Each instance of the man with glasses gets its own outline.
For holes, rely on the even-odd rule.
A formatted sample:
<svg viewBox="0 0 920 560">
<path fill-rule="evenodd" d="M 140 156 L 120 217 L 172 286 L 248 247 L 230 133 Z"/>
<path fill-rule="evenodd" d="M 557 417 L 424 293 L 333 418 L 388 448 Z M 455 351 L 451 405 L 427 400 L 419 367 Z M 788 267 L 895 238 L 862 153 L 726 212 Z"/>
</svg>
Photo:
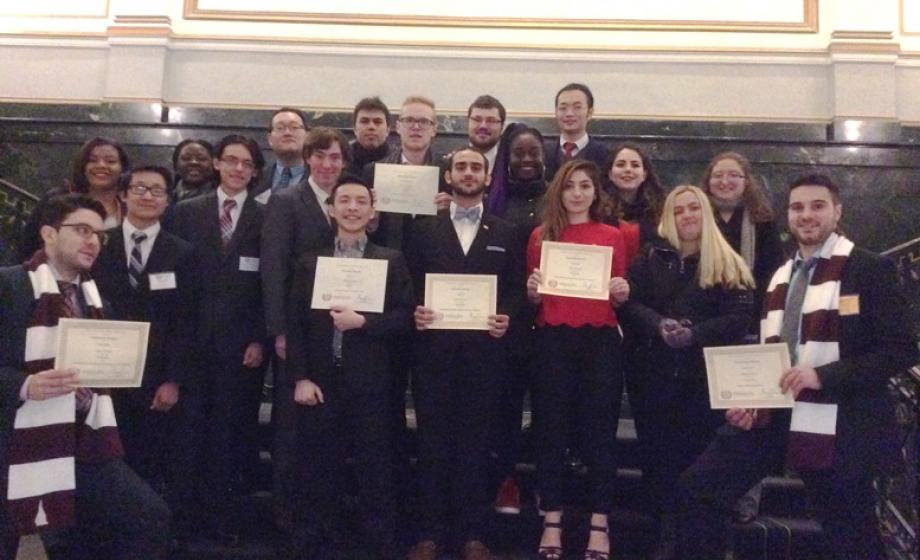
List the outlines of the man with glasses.
<svg viewBox="0 0 920 560">
<path fill-rule="evenodd" d="M 197 372 L 189 367 L 192 357 L 192 341 L 195 334 L 195 264 L 192 245 L 161 228 L 160 221 L 174 193 L 170 171 L 160 166 L 142 166 L 132 170 L 120 184 L 120 197 L 126 207 L 126 216 L 121 226 L 111 231 L 109 242 L 104 246 L 93 268 L 93 274 L 103 298 L 111 304 L 112 319 L 149 322 L 151 326 L 143 382 L 141 388 L 117 390 L 113 395 L 127 463 L 143 478 L 156 487 L 165 487 L 167 500 L 176 513 L 185 513 L 193 490 L 187 473 L 193 468 L 194 457 L 188 452 L 197 446 L 189 437 L 194 431 L 186 428 L 189 403 L 195 403 L 195 385 L 189 377 Z"/>
<path fill-rule="evenodd" d="M 468 129 L 469 145 L 483 152 L 488 160 L 490 169 L 494 175 L 499 148 L 499 143 L 506 117 L 506 110 L 500 101 L 491 95 L 481 95 L 475 99 L 468 109 Z"/>
<path fill-rule="evenodd" d="M 274 112 L 271 118 L 267 135 L 267 140 L 276 160 L 265 172 L 258 187 L 253 194 L 258 202 L 266 204 L 271 194 L 298 184 L 309 174 L 303 158 L 303 148 L 308 129 L 304 113 L 298 109 L 290 107 L 283 107 Z"/>
<path fill-rule="evenodd" d="M 44 247 L 23 265 L 0 269 L 0 479 L 4 507 L 0 507 L 0 558 L 15 558 L 18 536 L 40 532 L 57 536 L 52 557 L 165 559 L 168 551 L 169 511 L 162 499 L 121 460 L 121 445 L 109 395 L 80 387 L 76 369 L 54 369 L 54 340 L 59 318 L 101 319 L 108 312 L 89 273 L 104 241 L 103 225 L 105 210 L 101 203 L 84 195 L 73 194 L 50 198 L 41 218 L 40 233 Z M 112 540 L 104 551 L 98 550 L 100 530 Z M 54 531 L 76 523 L 68 534 Z"/>
</svg>

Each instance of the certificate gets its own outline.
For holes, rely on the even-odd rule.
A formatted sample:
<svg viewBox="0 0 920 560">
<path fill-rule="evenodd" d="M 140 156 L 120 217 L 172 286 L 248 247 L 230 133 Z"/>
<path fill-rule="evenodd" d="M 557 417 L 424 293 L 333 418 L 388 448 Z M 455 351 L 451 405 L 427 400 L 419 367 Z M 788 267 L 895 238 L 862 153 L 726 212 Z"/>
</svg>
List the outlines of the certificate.
<svg viewBox="0 0 920 560">
<path fill-rule="evenodd" d="M 542 294 L 602 300 L 609 300 L 609 284 L 613 251 L 613 247 L 581 244 L 542 241 L 540 268 L 543 274 L 543 283 L 538 286 L 538 293 Z"/>
<path fill-rule="evenodd" d="M 381 313 L 384 309 L 388 262 L 384 259 L 318 257 L 311 303 L 311 309 L 329 309 L 333 306 L 346 306 L 355 311 Z"/>
<path fill-rule="evenodd" d="M 435 321 L 427 328 L 436 329 L 475 330 L 489 330 L 488 316 L 496 314 L 497 302 L 497 275 L 445 274 L 430 274 L 425 275 L 425 306 L 435 312 Z"/>
<path fill-rule="evenodd" d="M 374 169 L 375 210 L 396 213 L 435 215 L 437 210 L 434 200 L 438 192 L 440 168 L 435 166 L 387 164 L 376 163 Z"/>
<path fill-rule="evenodd" d="M 783 372 L 790 367 L 790 359 L 787 345 L 782 343 L 756 345 L 715 347 L 704 348 L 704 353 L 708 379 L 711 409 L 746 408 L 793 408 L 794 398 L 791 390 L 784 393 L 780 392 L 779 381 Z"/>
<path fill-rule="evenodd" d="M 73 368 L 79 370 L 80 386 L 100 388 L 128 388 L 141 386 L 146 357 L 150 324 L 146 322 L 95 320 L 61 318 L 58 323 L 57 346 L 54 365 L 55 369 Z"/>
</svg>

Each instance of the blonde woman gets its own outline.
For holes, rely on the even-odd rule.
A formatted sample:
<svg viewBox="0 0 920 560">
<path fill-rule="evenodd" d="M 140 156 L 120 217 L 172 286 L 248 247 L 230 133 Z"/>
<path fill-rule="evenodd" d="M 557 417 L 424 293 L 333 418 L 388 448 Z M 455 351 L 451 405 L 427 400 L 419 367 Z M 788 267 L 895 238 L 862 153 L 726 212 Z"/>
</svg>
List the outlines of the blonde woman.
<svg viewBox="0 0 920 560">
<path fill-rule="evenodd" d="M 637 340 L 627 361 L 636 382 L 630 395 L 642 452 L 643 470 L 660 522 L 659 544 L 653 559 L 673 558 L 676 541 L 676 485 L 678 476 L 705 448 L 724 419 L 721 413 L 710 410 L 702 347 L 741 343 L 753 310 L 753 280 L 747 265 L 722 236 L 714 220 L 713 210 L 705 193 L 697 187 L 684 185 L 675 188 L 664 201 L 658 232 L 662 239 L 649 245 L 633 262 L 629 274 L 630 300 L 621 310 L 626 326 Z"/>
</svg>

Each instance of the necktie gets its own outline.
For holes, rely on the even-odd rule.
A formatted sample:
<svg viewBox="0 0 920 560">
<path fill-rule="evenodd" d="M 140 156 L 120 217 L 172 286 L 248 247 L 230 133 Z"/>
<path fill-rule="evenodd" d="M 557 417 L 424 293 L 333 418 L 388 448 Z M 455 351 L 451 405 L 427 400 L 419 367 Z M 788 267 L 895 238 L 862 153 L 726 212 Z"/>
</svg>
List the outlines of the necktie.
<svg viewBox="0 0 920 560">
<path fill-rule="evenodd" d="M 573 142 L 566 142 L 563 144 L 564 154 L 564 160 L 568 161 L 574 158 L 577 148 L 577 144 Z"/>
<path fill-rule="evenodd" d="M 235 208 L 237 204 L 235 200 L 231 199 L 226 199 L 223 204 L 223 210 L 219 220 L 220 226 L 222 243 L 225 248 L 228 246 L 233 234 L 233 223 L 231 215 L 231 211 Z"/>
<path fill-rule="evenodd" d="M 144 267 L 140 247 L 143 242 L 147 239 L 147 234 L 139 231 L 134 231 L 131 236 L 134 243 L 130 256 L 128 267 L 129 282 L 132 288 L 137 289 L 140 284 L 142 272 Z"/>
<path fill-rule="evenodd" d="M 288 187 L 293 177 L 291 169 L 288 167 L 284 167 L 282 171 L 281 176 L 277 184 L 273 190 L 276 191 L 282 190 Z"/>
<path fill-rule="evenodd" d="M 782 340 L 786 342 L 789 348 L 790 357 L 793 365 L 797 364 L 797 352 L 799 340 L 799 330 L 801 321 L 802 309 L 805 296 L 810 279 L 810 271 L 817 261 L 817 256 L 800 263 L 798 272 L 793 274 L 793 278 L 790 284 L 783 317 L 783 321 L 780 334 Z"/>
<path fill-rule="evenodd" d="M 76 289 L 76 285 L 70 282 L 58 282 L 58 288 L 63 298 L 66 310 L 64 315 L 68 318 L 79 318 L 83 316 L 77 298 Z"/>
<path fill-rule="evenodd" d="M 481 208 L 478 206 L 469 209 L 457 206 L 453 219 L 459 221 L 466 219 L 473 223 L 477 222 L 479 220 L 481 212 Z"/>
</svg>

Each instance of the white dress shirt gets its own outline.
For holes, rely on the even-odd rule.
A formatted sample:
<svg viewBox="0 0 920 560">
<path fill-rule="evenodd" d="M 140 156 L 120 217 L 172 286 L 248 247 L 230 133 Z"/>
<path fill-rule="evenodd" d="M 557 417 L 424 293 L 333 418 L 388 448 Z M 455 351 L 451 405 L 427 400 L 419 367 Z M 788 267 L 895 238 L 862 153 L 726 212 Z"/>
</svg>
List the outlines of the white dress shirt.
<svg viewBox="0 0 920 560">
<path fill-rule="evenodd" d="M 141 262 L 142 268 L 145 267 L 157 236 L 160 231 L 161 227 L 159 222 L 143 230 L 137 228 L 126 218 L 122 224 L 124 236 L 124 244 L 126 256 L 126 262 L 130 263 L 131 259 L 131 255 L 135 244 L 132 235 L 139 231 L 145 233 L 148 237 L 140 244 Z"/>
<path fill-rule="evenodd" d="M 248 196 L 248 190 L 244 189 L 239 193 L 231 197 L 221 188 L 217 188 L 218 202 L 218 217 L 222 216 L 224 202 L 229 199 L 232 199 L 236 201 L 236 206 L 231 210 L 230 215 L 232 223 L 232 231 L 235 231 L 243 206 Z"/>
<path fill-rule="evenodd" d="M 465 255 L 467 254 L 477 234 L 484 210 L 482 202 L 472 208 L 480 208 L 480 215 L 478 220 L 473 222 L 466 218 L 458 220 L 454 219 L 458 205 L 454 202 L 450 202 L 450 214 L 452 223 Z"/>
</svg>

